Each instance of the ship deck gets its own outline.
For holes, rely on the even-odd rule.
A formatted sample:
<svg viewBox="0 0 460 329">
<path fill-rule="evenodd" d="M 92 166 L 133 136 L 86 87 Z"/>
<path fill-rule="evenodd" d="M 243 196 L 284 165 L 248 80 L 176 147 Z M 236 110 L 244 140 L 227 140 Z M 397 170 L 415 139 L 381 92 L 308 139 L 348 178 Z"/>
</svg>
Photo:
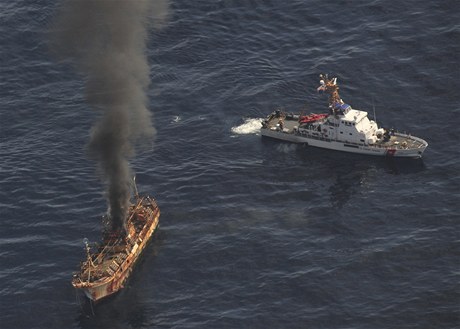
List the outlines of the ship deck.
<svg viewBox="0 0 460 329">
<path fill-rule="evenodd" d="M 144 245 L 157 225 L 157 219 L 159 215 L 159 210 L 154 200 L 148 199 L 144 199 L 138 202 L 136 206 L 132 205 L 128 222 L 129 233 L 127 237 L 123 237 L 111 234 L 105 236 L 103 244 L 100 245 L 95 252 L 91 253 L 86 261 L 81 264 L 80 272 L 74 275 L 73 284 L 77 287 L 85 287 L 97 283 L 104 282 L 114 276 L 120 268 L 127 267 L 123 264 L 128 261 L 133 262 L 134 253 L 138 246 Z"/>
<path fill-rule="evenodd" d="M 342 142 L 348 144 L 380 148 L 408 149 L 418 149 L 427 145 L 423 140 L 409 135 L 396 132 L 388 137 L 389 139 L 379 141 L 372 145 L 362 143 L 358 143 L 342 140 L 332 139 L 333 141 Z M 283 121 L 283 126 L 282 133 L 291 134 L 298 134 L 297 131 L 299 124 L 298 120 L 294 119 L 289 119 L 285 118 Z M 273 116 L 267 123 L 267 129 L 282 132 L 278 124 L 280 119 Z M 305 138 L 310 138 L 320 140 L 326 140 L 331 141 L 331 139 L 320 136 L 309 135 Z M 315 130 L 312 130 L 313 133 Z"/>
</svg>

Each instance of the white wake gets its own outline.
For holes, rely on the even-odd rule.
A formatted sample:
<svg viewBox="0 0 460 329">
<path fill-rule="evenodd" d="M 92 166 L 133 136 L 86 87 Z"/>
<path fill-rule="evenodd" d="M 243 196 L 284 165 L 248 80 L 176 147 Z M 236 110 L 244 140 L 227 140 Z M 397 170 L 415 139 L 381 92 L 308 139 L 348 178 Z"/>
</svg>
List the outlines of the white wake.
<svg viewBox="0 0 460 329">
<path fill-rule="evenodd" d="M 244 135 L 249 134 L 255 134 L 259 132 L 261 127 L 262 118 L 251 118 L 249 119 L 245 119 L 244 123 L 238 126 L 232 127 L 231 129 L 234 134 Z"/>
</svg>

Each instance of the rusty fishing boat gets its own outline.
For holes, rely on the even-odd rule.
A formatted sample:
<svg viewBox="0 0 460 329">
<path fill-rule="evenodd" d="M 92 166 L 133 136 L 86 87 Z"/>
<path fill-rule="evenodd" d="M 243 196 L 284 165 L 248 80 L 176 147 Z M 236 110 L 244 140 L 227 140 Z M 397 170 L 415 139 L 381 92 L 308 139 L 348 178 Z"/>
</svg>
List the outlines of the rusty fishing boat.
<svg viewBox="0 0 460 329">
<path fill-rule="evenodd" d="M 155 200 L 149 196 L 139 196 L 136 187 L 134 199 L 130 203 L 126 225 L 127 229 L 126 234 L 122 234 L 108 230 L 103 231 L 102 243 L 90 246 L 87 239 L 84 239 L 86 254 L 86 260 L 81 262 L 79 271 L 73 274 L 72 284 L 77 290 L 81 290 L 91 301 L 96 302 L 119 291 L 123 288 L 141 254 L 158 226 L 159 222 L 160 210 Z M 107 222 L 108 218 L 104 215 L 103 222 Z"/>
</svg>

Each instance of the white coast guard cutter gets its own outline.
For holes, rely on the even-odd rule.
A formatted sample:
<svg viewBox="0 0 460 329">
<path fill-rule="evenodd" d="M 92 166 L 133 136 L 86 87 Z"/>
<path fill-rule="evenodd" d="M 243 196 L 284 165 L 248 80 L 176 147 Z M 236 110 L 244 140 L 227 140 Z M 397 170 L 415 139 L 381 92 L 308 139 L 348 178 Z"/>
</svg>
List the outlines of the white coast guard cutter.
<svg viewBox="0 0 460 329">
<path fill-rule="evenodd" d="M 327 149 L 370 155 L 415 158 L 420 158 L 428 145 L 426 141 L 420 138 L 379 127 L 375 121 L 369 119 L 367 112 L 355 109 L 341 100 L 338 91 L 337 78 L 329 78 L 325 75 L 320 75 L 320 85 L 317 91 L 323 91 L 329 94 L 329 108 L 328 113 L 303 115 L 288 113 L 279 109 L 272 113 L 262 122 L 261 135 L 285 141 L 304 144 Z"/>
</svg>

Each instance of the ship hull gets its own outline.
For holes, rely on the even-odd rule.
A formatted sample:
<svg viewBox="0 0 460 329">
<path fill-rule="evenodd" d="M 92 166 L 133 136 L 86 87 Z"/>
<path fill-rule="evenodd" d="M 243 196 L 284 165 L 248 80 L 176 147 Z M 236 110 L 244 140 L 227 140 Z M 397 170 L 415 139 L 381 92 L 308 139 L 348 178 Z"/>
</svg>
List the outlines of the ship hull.
<svg viewBox="0 0 460 329">
<path fill-rule="evenodd" d="M 99 284 L 94 285 L 83 289 L 84 294 L 93 301 L 98 301 L 104 298 L 114 294 L 123 288 L 141 254 L 146 247 L 151 238 L 138 247 L 137 251 L 132 255 L 128 256 L 126 265 L 124 269 L 117 275 L 113 277 L 106 282 Z M 155 225 L 149 228 L 149 232 L 150 236 L 154 233 L 158 224 L 159 212 L 155 219 L 156 222 Z M 132 267 L 128 265 L 132 263 Z"/>
<path fill-rule="evenodd" d="M 318 137 L 319 138 L 312 138 L 292 133 L 275 130 L 264 128 L 260 131 L 262 136 L 268 137 L 288 142 L 302 144 L 315 147 L 332 150 L 365 155 L 380 156 L 402 157 L 405 158 L 421 158 L 423 153 L 427 146 L 426 142 L 416 137 L 410 136 L 403 134 L 395 134 L 402 138 L 408 138 L 418 142 L 421 146 L 417 148 L 406 149 L 388 146 L 389 147 L 375 146 L 341 141 Z"/>
<path fill-rule="evenodd" d="M 92 281 L 79 279 L 75 279 L 72 283 L 75 288 L 82 291 L 91 301 L 96 302 L 116 293 L 122 289 L 129 278 L 142 253 L 151 239 L 153 234 L 157 228 L 159 223 L 160 212 L 159 208 L 156 208 L 155 212 L 152 212 L 151 216 L 141 231 L 139 235 L 137 235 L 133 245 L 129 253 L 117 270 L 112 275 L 104 277 L 98 280 Z M 80 276 L 87 276 L 85 274 Z"/>
</svg>

